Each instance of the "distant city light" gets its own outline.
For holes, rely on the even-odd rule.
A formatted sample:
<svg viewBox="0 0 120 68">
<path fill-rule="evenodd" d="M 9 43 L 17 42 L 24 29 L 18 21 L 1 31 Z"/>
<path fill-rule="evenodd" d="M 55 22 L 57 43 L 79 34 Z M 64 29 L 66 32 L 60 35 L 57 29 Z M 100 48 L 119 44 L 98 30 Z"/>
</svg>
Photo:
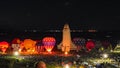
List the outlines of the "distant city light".
<svg viewBox="0 0 120 68">
<path fill-rule="evenodd" d="M 97 32 L 97 31 L 93 29 L 94 30 L 88 30 L 88 32 Z"/>
<path fill-rule="evenodd" d="M 33 32 L 37 32 L 37 30 L 33 30 Z"/>
<path fill-rule="evenodd" d="M 70 32 L 98 32 L 98 31 L 94 29 L 92 30 L 88 29 L 90 30 L 70 30 Z M 60 30 L 48 30 L 45 32 L 63 32 Z"/>
<path fill-rule="evenodd" d="M 108 38 L 112 36 L 108 35 L 106 36 L 104 36 Z"/>
</svg>

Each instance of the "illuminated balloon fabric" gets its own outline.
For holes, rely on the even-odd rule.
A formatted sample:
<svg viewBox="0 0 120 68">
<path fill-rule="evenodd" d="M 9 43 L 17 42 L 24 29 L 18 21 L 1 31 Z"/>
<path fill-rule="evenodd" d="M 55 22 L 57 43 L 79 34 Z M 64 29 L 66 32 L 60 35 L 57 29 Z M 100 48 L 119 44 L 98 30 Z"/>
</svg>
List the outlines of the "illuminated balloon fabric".
<svg viewBox="0 0 120 68">
<path fill-rule="evenodd" d="M 73 41 L 75 45 L 80 46 L 85 45 L 85 39 L 81 38 L 74 38 Z"/>
<path fill-rule="evenodd" d="M 30 50 L 34 50 L 35 48 L 35 46 L 36 42 L 30 39 L 25 39 L 23 42 L 23 44 L 25 48 L 25 49 Z"/>
<path fill-rule="evenodd" d="M 91 40 L 89 40 L 88 42 L 87 40 L 86 47 L 89 51 L 95 47 L 95 43 Z"/>
<path fill-rule="evenodd" d="M 36 42 L 36 46 L 42 46 L 43 45 L 41 40 L 37 40 Z"/>
<path fill-rule="evenodd" d="M 20 45 L 20 49 L 21 51 L 24 47 L 24 43 L 25 42 L 21 41 Z"/>
<path fill-rule="evenodd" d="M 13 38 L 12 45 L 13 51 L 18 51 L 20 47 L 20 42 L 21 42 L 19 38 L 15 38 L 14 40 Z"/>
<path fill-rule="evenodd" d="M 42 41 L 44 45 L 44 46 L 47 51 L 50 51 L 54 48 L 56 41 L 54 37 L 45 37 L 45 39 L 44 37 Z"/>
<path fill-rule="evenodd" d="M 18 51 L 20 47 L 20 44 L 12 44 L 13 51 Z"/>
<path fill-rule="evenodd" d="M 20 44 L 20 42 L 21 42 L 19 38 L 15 38 L 14 40 L 13 38 L 12 44 Z"/>
<path fill-rule="evenodd" d="M 75 38 L 74 37 L 73 42 L 77 47 L 77 51 L 79 51 L 82 47 L 83 46 L 85 45 L 85 39 L 81 38 Z"/>
<path fill-rule="evenodd" d="M 35 47 L 37 52 L 39 52 L 44 51 L 44 47 L 41 40 L 37 41 L 36 42 L 36 47 Z"/>
<path fill-rule="evenodd" d="M 9 43 L 5 41 L 1 42 L 0 43 L 0 47 L 3 52 L 5 52 L 8 47 L 9 47 Z"/>
<path fill-rule="evenodd" d="M 104 40 L 103 42 L 102 40 L 102 44 L 104 48 L 108 48 L 110 46 L 110 42 L 108 40 Z"/>
</svg>

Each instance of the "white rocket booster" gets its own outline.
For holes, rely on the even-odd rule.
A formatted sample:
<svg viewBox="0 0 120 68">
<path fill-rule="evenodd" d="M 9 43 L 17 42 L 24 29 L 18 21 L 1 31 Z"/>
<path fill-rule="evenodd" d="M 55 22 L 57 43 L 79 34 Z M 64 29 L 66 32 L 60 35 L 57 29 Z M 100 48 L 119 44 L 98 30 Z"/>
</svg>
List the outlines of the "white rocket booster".
<svg viewBox="0 0 120 68">
<path fill-rule="evenodd" d="M 71 50 L 76 50 L 76 46 L 72 43 L 71 39 L 71 35 L 69 25 L 67 24 L 65 24 L 63 30 L 63 35 L 62 42 L 58 45 L 58 49 L 62 49 L 62 51 L 67 52 L 69 52 Z"/>
</svg>

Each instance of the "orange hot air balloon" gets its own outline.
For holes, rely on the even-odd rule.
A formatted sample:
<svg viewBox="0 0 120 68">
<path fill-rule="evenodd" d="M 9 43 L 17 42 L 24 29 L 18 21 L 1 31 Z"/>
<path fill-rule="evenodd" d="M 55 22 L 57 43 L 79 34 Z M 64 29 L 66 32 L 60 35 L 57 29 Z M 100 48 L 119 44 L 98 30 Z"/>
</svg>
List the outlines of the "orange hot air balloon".
<svg viewBox="0 0 120 68">
<path fill-rule="evenodd" d="M 23 42 L 23 44 L 25 48 L 28 52 L 34 52 L 35 51 L 35 47 L 36 41 L 34 41 L 31 39 L 25 39 Z"/>
<path fill-rule="evenodd" d="M 43 42 L 45 49 L 49 52 L 51 52 L 55 45 L 56 41 L 54 37 L 47 37 L 43 38 L 42 42 Z"/>
<path fill-rule="evenodd" d="M 4 54 L 6 51 L 9 46 L 8 42 L 4 41 L 2 42 L 0 42 L 0 48 Z"/>
</svg>

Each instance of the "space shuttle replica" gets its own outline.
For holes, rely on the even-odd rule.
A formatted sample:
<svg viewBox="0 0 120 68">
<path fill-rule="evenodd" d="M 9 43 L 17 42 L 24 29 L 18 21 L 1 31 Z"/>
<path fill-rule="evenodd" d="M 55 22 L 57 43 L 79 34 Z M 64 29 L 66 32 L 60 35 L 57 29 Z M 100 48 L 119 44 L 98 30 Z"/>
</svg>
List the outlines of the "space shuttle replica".
<svg viewBox="0 0 120 68">
<path fill-rule="evenodd" d="M 73 44 L 71 38 L 71 34 L 70 29 L 68 24 L 65 24 L 62 32 L 63 32 L 62 41 L 57 47 L 57 48 L 62 50 L 63 52 L 67 52 L 67 53 L 71 50 L 76 50 L 77 46 L 76 48 L 75 44 Z"/>
</svg>

